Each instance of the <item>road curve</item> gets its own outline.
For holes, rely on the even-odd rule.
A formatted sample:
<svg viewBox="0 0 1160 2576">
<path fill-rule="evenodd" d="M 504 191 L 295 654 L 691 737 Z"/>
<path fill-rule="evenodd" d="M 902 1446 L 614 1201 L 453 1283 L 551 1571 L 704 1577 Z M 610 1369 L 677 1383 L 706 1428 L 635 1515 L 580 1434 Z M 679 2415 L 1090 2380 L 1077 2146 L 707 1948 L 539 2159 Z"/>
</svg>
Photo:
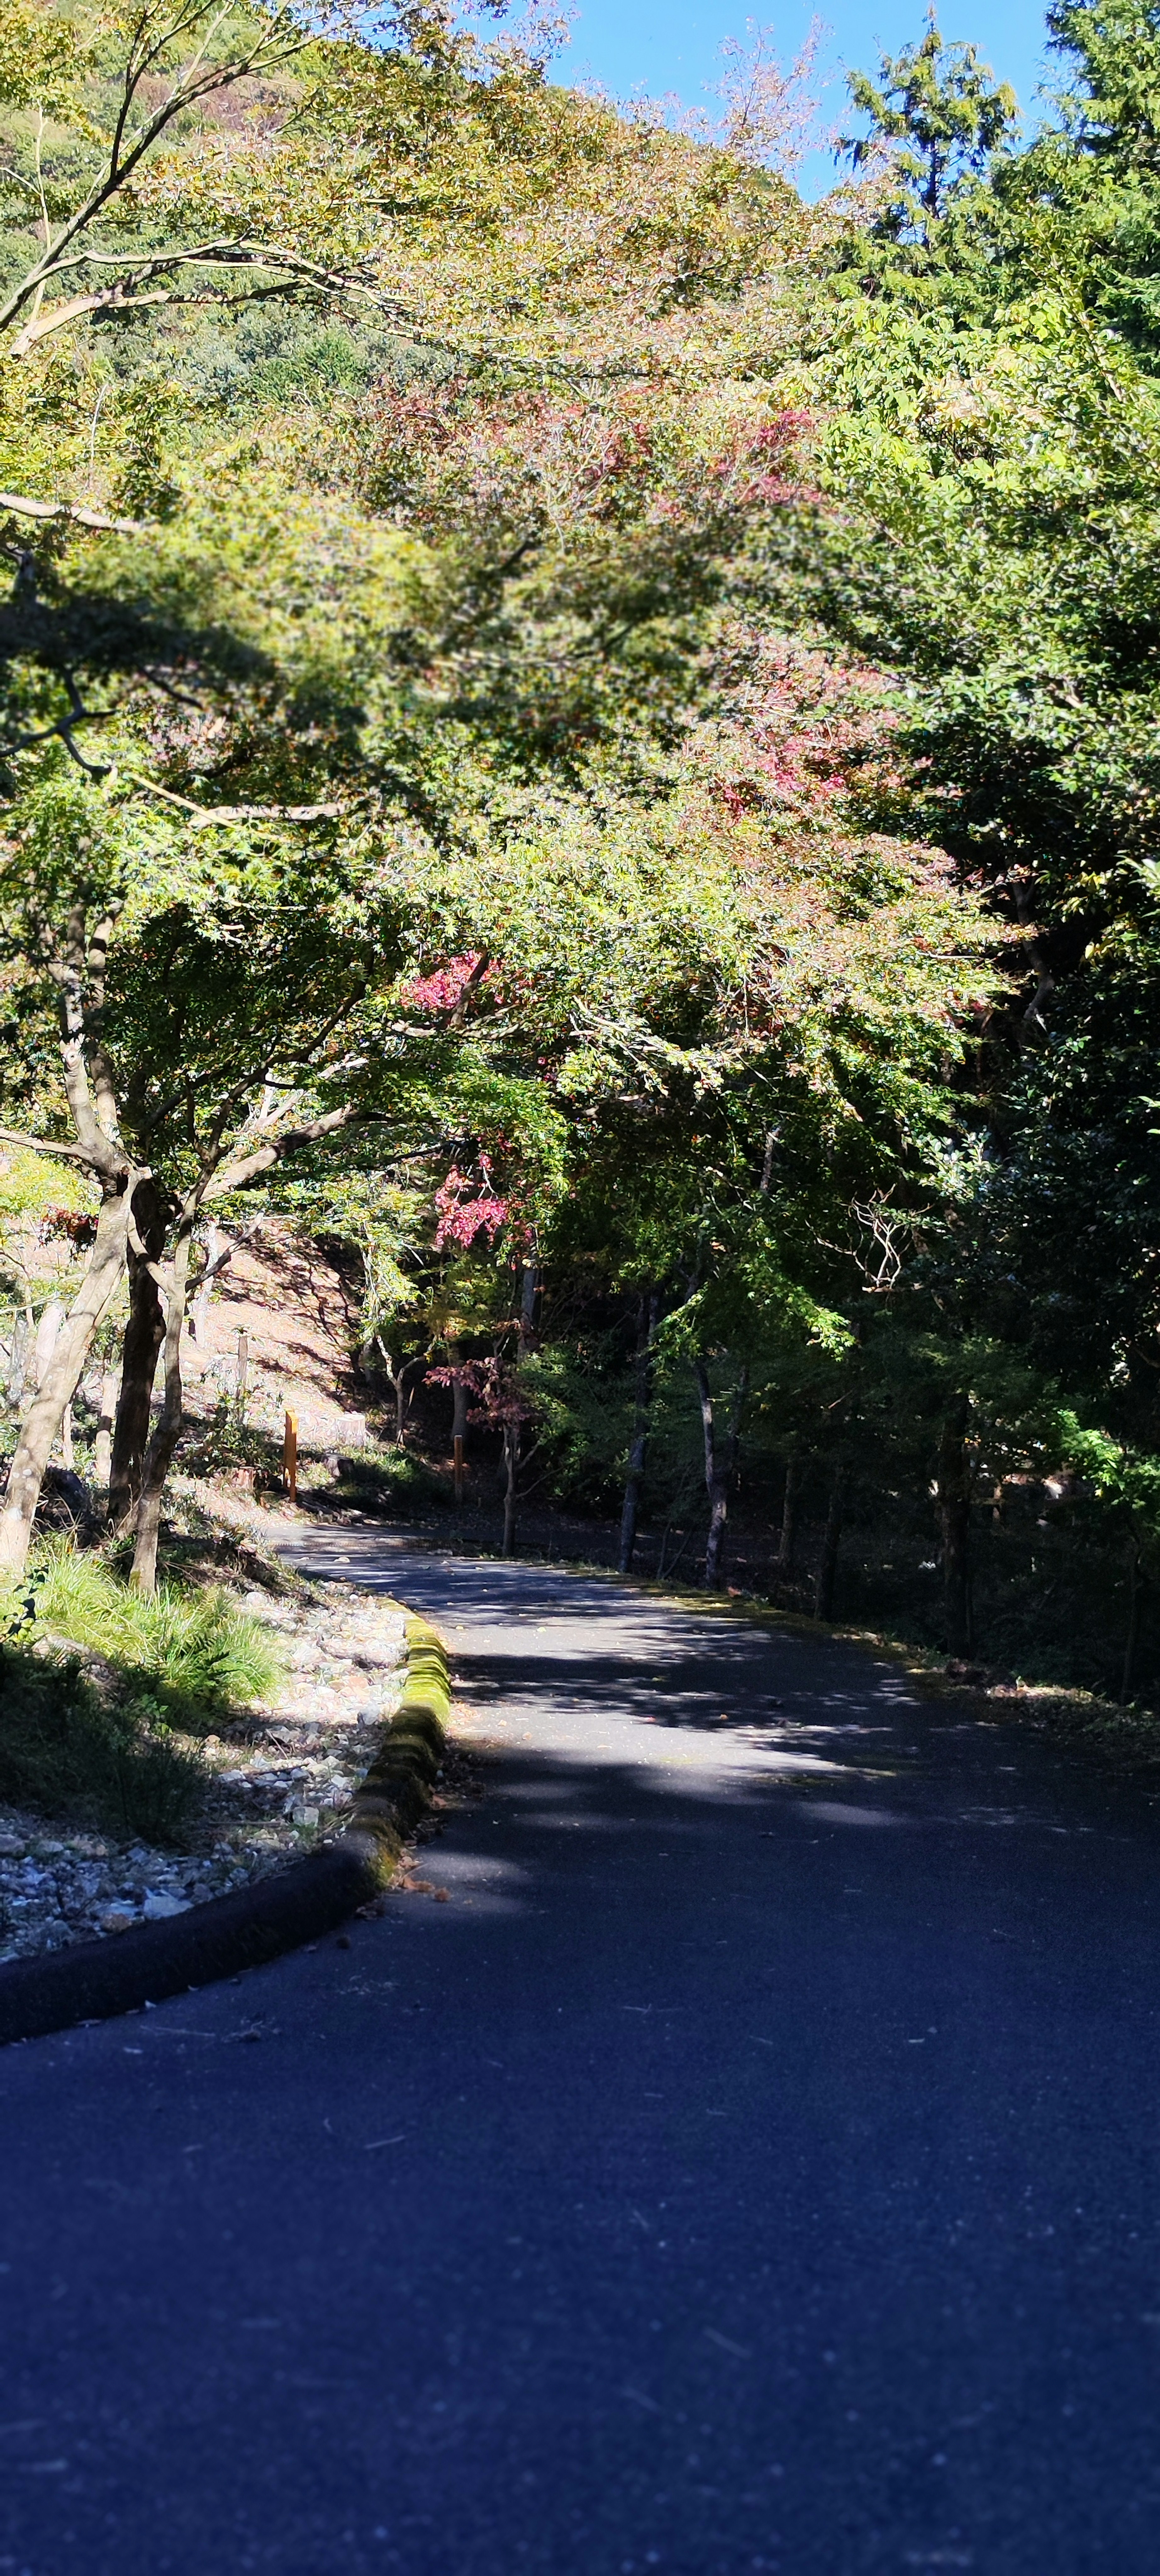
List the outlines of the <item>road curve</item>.
<svg viewBox="0 0 1160 2576">
<path fill-rule="evenodd" d="M 860 1650 L 648 1599 L 600 1578 L 436 1556 L 362 1528 L 294 1540 L 302 1560 L 398 1593 L 441 1623 L 456 1660 L 487 1789 L 422 1856 L 433 1894 L 397 1895 L 382 1919 L 246 1979 L 121 2022 L 6 2051 L 2 2058 L 0 2576 L 539 2576 L 750 2576 L 974 2568 L 982 2576 L 1152 2576 L 1160 2560 L 1157 1822 L 1150 1799 L 1009 1730 L 915 1702 L 897 1668 Z"/>
</svg>

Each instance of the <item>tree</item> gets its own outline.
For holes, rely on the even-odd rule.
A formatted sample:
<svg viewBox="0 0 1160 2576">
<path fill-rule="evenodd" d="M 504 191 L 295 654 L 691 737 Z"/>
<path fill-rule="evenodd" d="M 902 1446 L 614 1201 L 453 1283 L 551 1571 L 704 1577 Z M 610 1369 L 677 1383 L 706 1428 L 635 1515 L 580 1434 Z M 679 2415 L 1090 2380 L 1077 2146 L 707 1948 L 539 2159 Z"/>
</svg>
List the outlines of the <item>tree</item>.
<svg viewBox="0 0 1160 2576">
<path fill-rule="evenodd" d="M 883 222 L 893 240 L 916 236 L 929 249 L 955 188 L 984 174 L 991 155 L 1009 139 L 1018 117 L 1016 95 L 1008 84 L 994 85 L 993 75 L 972 44 L 944 42 L 931 7 L 926 36 L 894 57 L 882 54 L 877 82 L 858 71 L 848 77 L 853 107 L 870 121 L 868 134 L 843 140 L 838 148 L 849 155 L 856 170 L 886 160 L 889 174 Z"/>
</svg>

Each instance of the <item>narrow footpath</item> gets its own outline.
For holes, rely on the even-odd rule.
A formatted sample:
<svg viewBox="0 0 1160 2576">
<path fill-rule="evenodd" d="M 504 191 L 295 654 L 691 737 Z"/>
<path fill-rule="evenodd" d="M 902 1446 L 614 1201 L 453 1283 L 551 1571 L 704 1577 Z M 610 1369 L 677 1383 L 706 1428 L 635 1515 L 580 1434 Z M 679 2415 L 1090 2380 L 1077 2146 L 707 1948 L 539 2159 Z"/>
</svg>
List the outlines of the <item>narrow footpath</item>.
<svg viewBox="0 0 1160 2576">
<path fill-rule="evenodd" d="M 1154 2576 L 1160 2561 L 1160 1807 L 1095 1764 L 1065 1761 L 1036 1735 L 915 1699 L 896 1665 L 824 1639 L 774 1634 L 737 1612 L 673 1608 L 602 1579 L 430 1554 L 359 1528 L 297 1534 L 286 1548 L 301 1564 L 399 1595 L 439 1623 L 453 1653 L 484 1788 L 420 1854 L 422 1891 L 393 1895 L 380 1918 L 228 1986 L 0 2055 L 0 2575 L 19 2576 L 619 2576 L 877 2576 L 877 2571 L 973 2569 L 986 2576 Z"/>
</svg>

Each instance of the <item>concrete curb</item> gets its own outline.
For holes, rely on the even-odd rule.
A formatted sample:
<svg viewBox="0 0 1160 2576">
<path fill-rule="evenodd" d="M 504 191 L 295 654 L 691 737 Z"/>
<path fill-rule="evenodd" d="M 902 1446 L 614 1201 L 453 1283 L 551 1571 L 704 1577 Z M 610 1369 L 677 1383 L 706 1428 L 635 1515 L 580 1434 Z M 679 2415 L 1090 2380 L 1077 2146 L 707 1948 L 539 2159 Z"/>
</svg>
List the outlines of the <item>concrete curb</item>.
<svg viewBox="0 0 1160 2576">
<path fill-rule="evenodd" d="M 413 1615 L 407 1623 L 407 1676 L 396 1714 L 355 1798 L 353 1819 L 331 1843 L 246 1888 L 162 1921 L 134 1926 L 126 1932 L 0 1967 L 0 2047 L 88 2021 L 114 2017 L 262 1964 L 327 1933 L 390 1885 L 403 1841 L 430 1802 L 443 1751 L 451 1695 L 446 1654 L 437 1630 Z"/>
</svg>

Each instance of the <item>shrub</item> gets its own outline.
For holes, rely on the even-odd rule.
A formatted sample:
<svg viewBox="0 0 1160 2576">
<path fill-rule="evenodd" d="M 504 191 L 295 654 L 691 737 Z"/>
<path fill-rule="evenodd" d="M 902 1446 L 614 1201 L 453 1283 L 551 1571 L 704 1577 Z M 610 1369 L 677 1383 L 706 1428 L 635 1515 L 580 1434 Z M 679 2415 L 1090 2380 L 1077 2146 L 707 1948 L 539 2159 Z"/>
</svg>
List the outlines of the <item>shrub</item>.
<svg viewBox="0 0 1160 2576">
<path fill-rule="evenodd" d="M 134 1700 L 109 1702 L 86 1681 L 75 1659 L 42 1662 L 10 1640 L 0 1645 L 0 1797 L 52 1817 L 67 1815 L 118 1835 L 179 1844 L 187 1840 L 205 1785 L 205 1766 L 195 1749 L 180 1744 Z"/>
<path fill-rule="evenodd" d="M 96 1651 L 123 1677 L 126 1696 L 151 1696 L 165 1718 L 200 1732 L 221 1712 L 257 1700 L 275 1685 L 283 1668 L 277 1640 L 260 1623 L 234 1607 L 219 1587 L 187 1588 L 171 1581 L 162 1583 L 152 1597 L 133 1591 L 100 1556 L 75 1551 L 67 1541 L 52 1539 L 36 1546 L 27 1575 L 0 1591 L 0 1627 L 24 1647 L 46 1635 Z"/>
</svg>

